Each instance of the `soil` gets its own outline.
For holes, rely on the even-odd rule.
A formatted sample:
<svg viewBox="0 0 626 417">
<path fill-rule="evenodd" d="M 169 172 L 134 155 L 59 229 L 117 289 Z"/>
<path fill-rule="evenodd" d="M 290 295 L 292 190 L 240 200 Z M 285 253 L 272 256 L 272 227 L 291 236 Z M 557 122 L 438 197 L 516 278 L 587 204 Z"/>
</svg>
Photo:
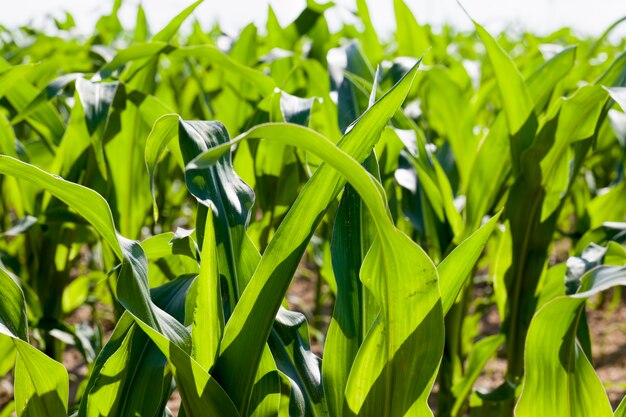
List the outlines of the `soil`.
<svg viewBox="0 0 626 417">
<path fill-rule="evenodd" d="M 588 321 L 591 329 L 593 346 L 592 351 L 595 369 L 606 388 L 613 407 L 617 406 L 626 392 L 626 305 L 623 300 L 617 307 L 598 310 L 588 309 Z"/>
<path fill-rule="evenodd" d="M 323 348 L 325 336 L 329 327 L 333 309 L 333 300 L 327 285 L 325 283 L 321 285 L 320 292 L 320 301 L 316 304 L 315 297 L 316 299 L 317 283 L 318 277 L 309 268 L 310 274 L 302 275 L 297 275 L 292 282 L 286 297 L 289 309 L 303 313 L 307 318 L 309 325 L 309 331 L 311 347 L 311 351 L 319 356 L 323 356 Z"/>
</svg>

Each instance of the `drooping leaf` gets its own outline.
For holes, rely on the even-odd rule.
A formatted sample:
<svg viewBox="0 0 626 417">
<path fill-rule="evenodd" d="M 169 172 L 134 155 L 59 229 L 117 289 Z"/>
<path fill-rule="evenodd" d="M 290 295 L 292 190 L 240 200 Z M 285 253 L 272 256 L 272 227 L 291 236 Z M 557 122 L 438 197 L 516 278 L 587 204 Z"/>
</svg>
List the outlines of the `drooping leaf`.
<svg viewBox="0 0 626 417">
<path fill-rule="evenodd" d="M 381 306 L 381 314 L 369 333 L 355 360 L 346 389 L 348 412 L 363 415 L 384 415 L 389 416 L 407 412 L 430 412 L 426 402 L 436 374 L 443 344 L 442 338 L 432 337 L 442 326 L 443 317 L 435 267 L 423 250 L 398 230 L 391 223 L 382 188 L 357 162 L 326 138 L 311 130 L 292 124 L 267 124 L 259 125 L 228 143 L 208 150 L 187 166 L 196 169 L 213 164 L 232 145 L 253 137 L 269 138 L 313 152 L 344 175 L 365 201 L 376 222 L 378 235 L 366 257 L 361 272 L 361 278 Z M 412 297 L 420 293 L 421 304 L 412 303 Z M 405 350 L 418 353 L 408 359 Z M 227 353 L 229 346 L 222 344 L 222 354 Z M 402 280 L 398 277 L 408 274 L 412 278 Z M 251 288 L 252 280 L 243 295 Z M 373 355 L 381 350 L 384 355 Z M 243 296 L 236 308 L 242 305 Z M 405 365 L 407 360 L 411 361 L 410 366 Z M 226 331 L 224 341 L 228 341 Z M 234 314 L 229 324 L 235 319 Z"/>
<path fill-rule="evenodd" d="M 138 325 L 150 338 L 167 358 L 180 389 L 183 405 L 190 414 L 199 414 L 209 411 L 218 416 L 237 416 L 238 412 L 229 397 L 215 380 L 190 355 L 191 347 L 191 336 L 186 328 L 174 318 L 156 305 L 151 299 L 149 293 L 147 273 L 147 259 L 143 250 L 138 243 L 124 238 L 116 233 L 109 207 L 105 200 L 92 190 L 51 175 L 31 165 L 0 155 L 0 173 L 13 175 L 41 186 L 79 212 L 102 236 L 111 246 L 114 252 L 122 261 L 117 280 L 117 293 L 120 302 L 131 314 Z"/>
<path fill-rule="evenodd" d="M 584 300 L 565 297 L 560 297 L 550 302 L 534 317 L 529 330 L 526 347 L 526 374 L 523 391 L 516 408 L 516 416 L 523 417 L 541 415 L 566 416 L 611 416 L 612 412 L 606 393 L 588 359 L 575 340 L 577 323 Z"/>
</svg>

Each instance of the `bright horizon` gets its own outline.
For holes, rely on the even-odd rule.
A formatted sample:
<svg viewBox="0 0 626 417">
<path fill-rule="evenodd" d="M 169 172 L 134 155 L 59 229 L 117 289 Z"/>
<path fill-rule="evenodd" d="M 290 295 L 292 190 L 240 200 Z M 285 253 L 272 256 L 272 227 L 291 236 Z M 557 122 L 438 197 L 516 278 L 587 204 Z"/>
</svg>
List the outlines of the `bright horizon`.
<svg viewBox="0 0 626 417">
<path fill-rule="evenodd" d="M 626 0 L 595 0 L 591 11 L 587 0 L 578 0 L 463 0 L 463 4 L 473 18 L 492 31 L 501 31 L 506 28 L 525 29 L 541 34 L 545 34 L 565 26 L 571 27 L 581 35 L 598 36 L 613 22 L 626 14 Z M 207 0 L 196 9 L 194 16 L 205 26 L 217 21 L 226 32 L 235 33 L 245 25 L 252 22 L 263 28 L 267 15 L 267 6 L 271 3 L 282 25 L 294 19 L 305 6 L 305 0 L 230 0 L 223 2 Z M 75 17 L 78 32 L 88 34 L 94 26 L 97 18 L 110 10 L 113 1 L 91 0 L 21 0 L 18 5 L 5 9 L 0 17 L 0 24 L 12 28 L 21 25 L 33 24 L 37 27 L 42 27 L 46 14 L 61 18 L 65 9 Z M 436 5 L 427 0 L 405 0 L 421 23 L 428 23 L 437 27 L 448 23 L 460 29 L 471 29 L 470 23 L 455 0 L 439 0 Z M 119 16 L 126 27 L 133 26 L 137 4 L 142 3 L 153 31 L 164 25 L 176 14 L 190 4 L 192 0 L 126 0 Z M 373 22 L 380 35 L 387 37 L 395 28 L 392 0 L 368 0 Z M 332 27 L 337 27 L 341 21 L 351 19 L 350 11 L 355 8 L 355 0 L 336 0 L 337 5 L 325 13 Z M 612 39 L 626 36 L 626 23 L 613 34 Z"/>
</svg>

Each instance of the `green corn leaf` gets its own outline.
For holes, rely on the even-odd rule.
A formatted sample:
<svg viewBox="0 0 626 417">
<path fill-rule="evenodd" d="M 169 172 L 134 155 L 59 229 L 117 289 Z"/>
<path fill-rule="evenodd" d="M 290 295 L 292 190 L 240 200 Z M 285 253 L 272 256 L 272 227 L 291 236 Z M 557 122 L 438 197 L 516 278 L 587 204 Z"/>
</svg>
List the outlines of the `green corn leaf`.
<svg viewBox="0 0 626 417">
<path fill-rule="evenodd" d="M 0 90 L 0 97 L 4 97 L 8 90 L 10 90 L 16 83 L 24 78 L 26 74 L 34 68 L 34 64 L 30 64 L 18 65 L 12 66 L 7 63 L 2 62 L 2 67 L 0 70 L 0 82 L 2 83 L 2 87 Z"/>
<path fill-rule="evenodd" d="M 458 168 L 461 182 L 466 183 L 469 179 L 470 170 L 478 147 L 478 140 L 472 132 L 471 119 L 471 107 L 468 94 L 463 89 L 454 79 L 451 71 L 438 67 L 433 67 L 426 72 L 420 90 L 423 91 L 424 111 L 433 129 L 446 138 L 454 154 L 455 163 Z"/>
<path fill-rule="evenodd" d="M 622 266 L 603 266 L 590 270 L 581 280 L 581 285 L 577 292 L 573 297 L 578 298 L 588 298 L 600 292 L 618 285 L 626 286 L 626 265 Z"/>
<path fill-rule="evenodd" d="M 626 223 L 614 222 L 607 222 L 595 229 L 590 230 L 583 235 L 577 244 L 574 249 L 574 254 L 577 256 L 581 255 L 586 248 L 591 244 L 595 242 L 604 242 L 612 240 L 623 243 L 626 238 Z"/>
<path fill-rule="evenodd" d="M 213 210 L 207 210 L 206 223 L 204 233 L 204 241 L 202 246 L 200 270 L 198 277 L 198 283 L 194 313 L 194 325 L 192 331 L 192 337 L 194 357 L 203 368 L 211 370 L 219 350 L 219 344 L 224 326 L 224 322 L 220 284 L 217 249 L 215 231 L 213 223 Z"/>
<path fill-rule="evenodd" d="M 144 9 L 141 4 L 137 6 L 137 13 L 135 23 L 136 21 L 133 36 L 133 42 L 145 42 L 149 36 L 149 29 L 147 20 Z"/>
<path fill-rule="evenodd" d="M 600 266 L 587 272 L 581 279 L 581 285 L 575 295 L 558 297 L 546 304 L 533 318 L 528 334 L 526 349 L 526 376 L 522 393 L 516 409 L 516 415 L 520 417 L 540 415 L 569 416 L 612 416 L 613 414 L 604 388 L 587 357 L 576 338 L 579 322 L 583 317 L 585 301 L 590 297 L 617 285 L 626 285 L 626 266 Z"/>
<path fill-rule="evenodd" d="M 570 172 L 568 155 L 570 146 L 575 142 L 590 138 L 594 135 L 601 112 L 608 97 L 605 90 L 598 86 L 591 85 L 582 87 L 571 97 L 564 100 L 559 114 L 558 125 L 553 144 L 550 150 L 540 163 L 541 168 L 542 184 L 545 191 L 545 195 L 541 215 L 541 221 L 547 219 L 558 207 L 570 183 Z"/>
<path fill-rule="evenodd" d="M 127 376 L 126 367 L 129 356 L 129 351 L 132 347 L 131 342 L 135 326 L 132 318 L 129 313 L 124 313 L 118 321 L 116 326 L 112 333 L 108 342 L 95 360 L 94 367 L 85 389 L 85 393 L 81 402 L 78 414 L 79 417 L 109 415 L 118 402 L 118 391 L 123 388 L 123 377 Z M 107 377 L 111 378 L 118 383 L 112 383 Z"/>
<path fill-rule="evenodd" d="M 532 100 L 521 74 L 513 61 L 486 30 L 479 23 L 474 22 L 477 33 L 485 45 L 489 59 L 491 63 L 500 93 L 511 139 L 511 152 L 512 170 L 515 175 L 519 174 L 522 154 L 531 145 L 537 126 L 537 121 Z"/>
<path fill-rule="evenodd" d="M 8 271 L 0 264 L 0 283 L 3 290 L 0 294 L 0 333 L 10 337 L 15 337 L 28 342 L 28 321 L 23 293 L 17 283 Z"/>
<path fill-rule="evenodd" d="M 61 175 L 68 175 L 70 170 L 77 162 L 85 151 L 94 143 L 87 129 L 84 110 L 80 99 L 75 91 L 74 96 L 75 104 L 72 109 L 63 138 L 57 149 L 52 162 L 46 169 L 51 173 Z"/>
<path fill-rule="evenodd" d="M 88 132 L 93 135 L 99 126 L 105 123 L 119 84 L 118 82 L 104 83 L 94 83 L 80 78 L 76 80 L 76 89 L 79 97 L 82 103 L 85 115 Z"/>
<path fill-rule="evenodd" d="M 153 261 L 167 256 L 173 254 L 172 247 L 170 243 L 175 236 L 173 232 L 168 232 L 152 236 L 142 241 L 141 245 L 149 261 Z"/>
<path fill-rule="evenodd" d="M 190 415 L 200 415 L 208 410 L 214 412 L 216 416 L 237 416 L 238 412 L 227 395 L 215 380 L 189 354 L 191 347 L 190 335 L 187 329 L 175 319 L 153 303 L 149 296 L 147 273 L 147 259 L 143 250 L 137 242 L 128 240 L 116 234 L 108 204 L 94 191 L 51 175 L 31 165 L 0 155 L 0 173 L 11 175 L 30 181 L 44 188 L 76 210 L 91 223 L 123 261 L 117 281 L 117 292 L 120 302 L 132 315 L 135 321 L 157 346 L 165 356 L 172 367 L 172 371 L 179 385 L 184 406 Z"/>
<path fill-rule="evenodd" d="M 534 104 L 535 111 L 538 115 L 544 109 L 550 100 L 550 96 L 557 85 L 571 70 L 575 63 L 577 48 L 575 45 L 564 49 L 546 62 L 529 76 L 526 82 L 529 94 Z"/>
<path fill-rule="evenodd" d="M 472 348 L 469 354 L 467 361 L 466 370 L 463 379 L 456 383 L 452 389 L 456 399 L 451 412 L 453 416 L 458 416 L 474 384 L 483 370 L 487 362 L 496 352 L 499 347 L 504 343 L 505 339 L 504 335 L 499 334 L 486 337 L 477 342 Z"/>
<path fill-rule="evenodd" d="M 427 399 L 438 367 L 444 338 L 432 337 L 442 325 L 442 314 L 436 269 L 426 254 L 391 223 L 383 191 L 380 185 L 353 159 L 330 141 L 314 131 L 296 125 L 284 124 L 259 125 L 228 143 L 209 150 L 190 163 L 187 167 L 200 168 L 212 164 L 235 143 L 251 138 L 269 138 L 315 153 L 326 162 L 345 175 L 367 204 L 376 222 L 378 235 L 366 257 L 361 272 L 361 278 L 381 306 L 381 315 L 373 326 L 355 360 L 346 390 L 347 400 L 351 412 L 367 415 L 395 415 L 413 410 L 428 411 Z M 420 294 L 421 304 L 410 303 L 416 294 Z M 418 353 L 407 359 L 404 349 Z M 397 277 L 407 274 L 412 278 L 402 280 Z M 228 345 L 222 344 L 222 352 L 228 352 Z M 411 360 L 411 366 L 406 366 L 405 360 Z M 379 354 L 382 346 L 382 354 L 374 355 L 373 348 Z M 224 342 L 229 342 L 226 332 Z M 242 305 L 243 297 L 237 307 Z"/>
<path fill-rule="evenodd" d="M 121 416 L 138 414 L 143 415 L 154 415 L 163 408 L 169 397 L 171 380 L 171 374 L 166 370 L 167 361 L 161 352 L 147 336 L 137 328 L 129 314 L 125 313 L 118 323 L 109 342 L 98 357 L 79 412 L 79 416 Z M 153 302 L 181 322 L 185 319 L 185 297 L 190 286 L 194 281 L 193 276 L 185 276 L 150 291 Z M 146 398 L 160 399 L 160 401 L 145 401 Z"/>
<path fill-rule="evenodd" d="M 220 163 L 206 170 L 190 169 L 188 164 L 185 170 L 185 179 L 188 189 L 203 207 L 214 212 L 216 229 L 216 233 L 220 238 L 218 249 L 220 272 L 226 276 L 229 287 L 230 302 L 232 306 L 245 285 L 243 279 L 237 275 L 236 258 L 241 249 L 245 228 L 249 220 L 250 210 L 254 200 L 254 193 L 233 170 L 231 157 L 228 153 L 221 159 Z M 224 126 L 218 122 L 179 121 L 179 145 L 186 165 L 205 150 L 228 142 L 229 138 Z M 202 239 L 204 225 L 198 224 L 198 238 Z M 199 214 L 200 219 L 205 215 Z"/>
<path fill-rule="evenodd" d="M 178 235 L 171 232 L 154 235 L 141 242 L 141 245 L 146 254 L 147 259 L 153 262 L 166 257 L 175 255 L 179 255 L 183 256 L 186 262 L 186 266 L 191 267 L 193 272 L 198 272 L 198 265 L 196 256 L 197 250 L 196 245 L 191 236 L 180 236 L 181 233 L 177 230 Z M 187 234 L 191 231 L 185 231 Z"/>
<path fill-rule="evenodd" d="M 175 114 L 169 114 L 159 117 L 154 124 L 146 141 L 145 154 L 145 160 L 150 180 L 150 189 L 153 201 L 153 210 L 155 222 L 158 218 L 159 212 L 156 201 L 155 180 L 156 167 L 158 162 L 170 141 L 177 136 L 178 130 L 179 116 Z"/>
<path fill-rule="evenodd" d="M 622 197 L 626 192 L 626 181 L 622 181 L 604 194 L 597 196 L 588 203 L 587 209 L 590 219 L 590 228 L 595 229 L 601 227 L 605 222 L 612 221 L 621 221 L 626 213 L 626 202 Z"/>
<path fill-rule="evenodd" d="M 363 287 L 359 279 L 359 272 L 364 258 L 371 245 L 375 232 L 374 223 L 357 193 L 352 187 L 346 185 L 335 219 L 331 244 L 333 268 L 337 284 L 337 290 L 333 317 L 326 336 L 325 347 L 326 354 L 322 364 L 323 376 L 329 411 L 334 416 L 342 416 L 345 394 L 345 388 L 352 365 L 369 327 L 373 324 L 379 309 L 368 290 Z M 366 161 L 374 162 L 371 155 Z"/>
<path fill-rule="evenodd" d="M 4 154 L 17 158 L 17 146 L 15 134 L 10 123 L 7 118 L 3 116 L 0 119 L 0 151 Z"/>
<path fill-rule="evenodd" d="M 104 152 L 103 136 L 107 126 L 109 111 L 113 103 L 119 84 L 118 82 L 106 83 L 93 83 L 84 79 L 80 78 L 76 81 L 76 90 L 83 106 L 88 131 L 91 136 L 96 158 L 96 162 L 104 179 L 108 179 L 107 169 Z"/>
<path fill-rule="evenodd" d="M 541 415 L 564 416 L 612 416 L 612 411 L 605 391 L 590 363 L 575 339 L 577 325 L 584 299 L 577 299 L 560 297 L 546 304 L 533 319 L 528 334 L 526 349 L 526 374 L 523 391 L 516 408 L 516 416 L 521 417 Z"/>
<path fill-rule="evenodd" d="M 153 42 L 136 43 L 123 50 L 119 51 L 111 61 L 104 65 L 92 79 L 92 81 L 98 81 L 109 77 L 118 69 L 129 62 L 152 57 L 171 48 L 166 42 L 162 42 L 152 41 Z"/>
<path fill-rule="evenodd" d="M 443 328 L 443 316 L 437 284 L 436 270 L 424 252 L 398 231 L 393 240 L 384 243 L 390 247 L 382 246 L 382 240 L 375 240 L 365 259 L 361 272 L 362 280 L 381 305 L 381 314 L 370 330 L 358 353 L 350 373 L 346 389 L 347 411 L 344 407 L 344 415 L 383 416 L 420 415 L 432 415 L 427 400 L 438 369 L 443 347 L 443 336 L 437 329 Z M 421 303 L 414 303 L 412 298 L 419 293 Z M 403 259 L 397 259 L 386 251 L 392 251 Z M 407 279 L 398 279 L 403 275 Z"/>
<path fill-rule="evenodd" d="M 26 342 L 20 339 L 14 339 L 17 352 L 14 381 L 15 389 L 15 407 L 18 417 L 53 417 L 66 416 L 68 411 L 69 382 L 67 372 L 64 366 L 50 358 Z"/>
<path fill-rule="evenodd" d="M 358 86 L 351 78 L 350 73 L 354 77 L 359 76 L 361 79 L 368 80 L 372 79 L 374 72 L 359 44 L 353 41 L 342 47 L 332 50 L 329 54 L 329 64 L 331 68 L 331 76 L 336 87 L 339 128 L 343 133 L 369 106 L 369 97 L 366 91 L 359 91 Z"/>
<path fill-rule="evenodd" d="M 221 237 L 218 247 L 220 273 L 226 277 L 229 288 L 229 304 L 232 308 L 246 284 L 245 280 L 237 274 L 237 260 L 244 237 L 244 230 L 249 218 L 249 211 L 254 199 L 254 193 L 239 177 L 233 169 L 230 155 L 226 155 L 219 164 L 206 170 L 184 170 L 188 188 L 201 205 L 199 218 L 206 216 L 206 210 L 210 209 L 214 211 L 216 232 Z M 228 135 L 223 125 L 217 122 L 182 121 L 177 115 L 166 115 L 157 120 L 146 142 L 146 162 L 151 180 L 154 185 L 154 175 L 157 162 L 171 139 L 178 137 L 179 147 L 186 163 L 211 146 L 215 146 L 228 141 Z M 205 224 L 199 223 L 197 234 L 202 243 Z M 155 216 L 159 214 L 155 204 Z"/>
<path fill-rule="evenodd" d="M 509 191 L 505 211 L 508 218 L 510 227 L 506 232 L 511 238 L 511 263 L 505 274 L 500 276 L 505 284 L 507 296 L 506 322 L 509 359 L 509 371 L 514 375 L 512 379 L 520 379 L 523 371 L 523 348 L 528 324 L 535 311 L 537 299 L 536 290 L 547 255 L 546 251 L 552 239 L 552 234 L 555 227 L 558 213 L 554 213 L 543 222 L 538 221 L 541 216 L 542 194 L 539 163 L 547 151 L 551 140 L 556 133 L 559 118 L 553 117 L 550 121 L 546 122 L 535 139 L 534 145 L 525 153 L 523 169 Z"/>
<path fill-rule="evenodd" d="M 325 392 L 322 385 L 321 366 L 321 360 L 310 351 L 308 331 L 304 315 L 281 308 L 278 314 L 268 341 L 268 345 L 271 350 L 278 369 L 287 376 L 291 384 L 291 390 L 290 411 L 291 415 L 298 415 L 316 417 L 327 416 Z"/>
<path fill-rule="evenodd" d="M 181 394 L 182 403 L 188 416 L 201 416 L 208 412 L 218 416 L 239 416 L 239 414 L 227 395 L 212 377 L 200 365 L 181 348 L 146 323 L 136 318 L 137 325 L 146 333 L 169 360 Z"/>
<path fill-rule="evenodd" d="M 33 216 L 28 215 L 18 220 L 18 221 L 8 230 L 0 235 L 1 236 L 8 236 L 13 237 L 17 236 L 26 232 L 30 229 L 37 224 L 38 220 L 37 218 Z"/>
<path fill-rule="evenodd" d="M 474 21 L 474 25 L 479 36 L 484 44 L 496 78 L 501 95 L 509 129 L 511 136 L 515 136 L 534 115 L 534 106 L 526 85 L 521 75 L 514 62 L 498 44 L 495 40 L 481 25 Z"/>
<path fill-rule="evenodd" d="M 267 246 L 267 241 L 291 204 L 297 198 L 299 187 L 303 180 L 301 161 L 306 161 L 307 167 L 311 167 L 311 158 L 303 153 L 289 148 L 279 143 L 266 141 L 256 144 L 249 155 L 255 160 L 249 162 L 250 173 L 245 177 L 251 179 L 251 184 L 255 189 L 257 207 L 267 213 L 263 220 L 257 224 L 260 230 L 252 230 L 248 233 L 258 235 L 258 247 L 263 248 Z M 276 122 L 288 122 L 308 126 L 311 120 L 313 104 L 317 101 L 313 98 L 305 99 L 288 94 L 280 90 L 276 90 L 272 95 L 268 120 Z M 242 168 L 241 157 L 237 168 Z M 244 152 L 237 151 L 237 155 Z"/>
<path fill-rule="evenodd" d="M 441 226 L 449 225 L 453 235 L 460 235 L 463 226 L 461 217 L 454 204 L 454 196 L 448 179 L 441 166 L 437 160 L 431 157 L 426 153 L 421 153 L 416 149 L 409 149 L 409 151 L 404 153 L 405 157 L 413 166 L 417 174 L 414 180 L 407 184 L 411 184 L 410 191 L 414 193 L 419 190 L 420 196 L 423 195 L 421 199 L 422 207 L 423 212 L 432 212 L 437 219 L 433 219 L 433 225 L 426 225 L 427 228 L 434 225 L 438 221 Z M 429 235 L 438 235 L 435 239 L 440 240 L 439 232 L 435 231 L 426 231 L 427 239 Z M 437 246 L 443 251 L 448 242 L 440 242 Z M 404 173 L 412 175 L 409 171 Z"/>
<path fill-rule="evenodd" d="M 31 126 L 41 134 L 47 147 L 53 149 L 58 145 L 59 141 L 63 134 L 64 128 L 62 119 L 56 108 L 51 103 L 47 103 L 33 112 L 26 120 Z M 19 113 L 23 112 L 39 93 L 38 89 L 25 79 L 21 78 L 14 82 L 4 95 L 13 108 Z M 0 59 L 0 70 L 9 65 L 2 59 Z"/>
<path fill-rule="evenodd" d="M 5 375 L 13 369 L 15 363 L 16 355 L 16 349 L 14 344 L 11 338 L 0 337 L 0 359 L 0 375 Z"/>
<path fill-rule="evenodd" d="M 120 259 L 122 258 L 122 249 L 118 241 L 113 220 L 108 204 L 98 193 L 88 188 L 67 181 L 57 176 L 51 175 L 36 167 L 4 155 L 0 155 L 0 174 L 10 175 L 33 183 L 45 189 L 69 206 L 77 209 L 84 218 L 90 224 L 98 231 Z"/>
<path fill-rule="evenodd" d="M 160 41 L 169 42 L 178 31 L 180 27 L 183 23 L 204 0 L 198 0 L 189 6 L 169 21 L 167 25 L 157 33 L 153 36 L 153 41 Z"/>
<path fill-rule="evenodd" d="M 0 417 L 10 417 L 14 416 L 14 410 L 15 406 L 14 405 L 14 401 L 9 401 L 6 405 L 4 409 L 0 412 Z"/>
<path fill-rule="evenodd" d="M 357 0 L 356 2 L 358 15 L 363 23 L 364 27 L 364 31 L 361 35 L 361 41 L 364 46 L 364 49 L 371 63 L 377 64 L 384 58 L 384 51 L 372 22 L 366 0 Z"/>
<path fill-rule="evenodd" d="M 96 382 L 90 384 L 88 394 L 82 402 L 86 411 L 83 415 L 96 417 L 105 416 L 110 416 L 118 414 L 117 409 L 121 401 L 121 390 L 123 387 L 124 381 L 132 370 L 130 361 L 131 351 L 134 346 L 130 343 L 134 335 L 134 327 L 130 327 L 117 348 L 110 355 L 106 352 L 106 361 L 102 365 L 97 367 L 97 373 L 94 373 Z M 106 348 L 110 349 L 117 345 L 116 340 L 118 336 L 114 333 Z M 131 317 L 127 317 L 127 323 L 132 323 Z M 98 386 L 98 381 L 102 381 L 102 386 Z M 120 324 L 125 323 L 121 319 Z"/>
<path fill-rule="evenodd" d="M 411 10 L 403 0 L 393 0 L 394 11 L 397 28 L 396 33 L 396 38 L 398 41 L 398 56 L 418 57 L 423 55 L 431 46 L 431 41 L 427 29 L 419 24 L 416 19 Z"/>
<path fill-rule="evenodd" d="M 211 45 L 203 45 L 199 46 L 195 46 L 181 47 L 174 50 L 169 55 L 172 59 L 189 58 L 196 58 L 209 61 L 218 65 L 229 72 L 240 76 L 258 89 L 262 96 L 269 96 L 277 86 L 274 80 L 257 70 L 239 63 L 223 53 L 218 49 Z"/>
<path fill-rule="evenodd" d="M 250 400 L 250 410 L 248 415 L 252 417 L 273 417 L 279 414 L 281 403 L 281 397 L 284 393 L 281 386 L 281 376 L 277 368 L 275 360 L 269 347 L 266 345 L 263 352 L 255 378 Z"/>
<path fill-rule="evenodd" d="M 143 64 L 139 61 L 133 63 L 129 70 L 124 72 L 121 77 L 126 91 L 125 109 L 121 109 L 117 121 L 118 129 L 113 130 L 105 146 L 105 152 L 113 185 L 112 196 L 108 196 L 116 205 L 115 212 L 120 231 L 124 236 L 137 237 L 139 232 L 146 222 L 146 214 L 150 207 L 150 192 L 145 185 L 148 181 L 145 168 L 144 156 L 145 142 L 150 129 L 155 121 L 162 115 L 172 113 L 171 108 L 152 96 L 156 87 L 156 70 L 158 62 L 157 58 L 150 58 Z"/>
<path fill-rule="evenodd" d="M 12 123 L 15 124 L 25 119 L 35 110 L 51 99 L 59 94 L 67 85 L 84 75 L 81 73 L 69 73 L 61 76 L 55 79 L 46 86 L 28 105 L 23 111 L 12 120 Z"/>
<path fill-rule="evenodd" d="M 332 319 L 327 333 L 324 347 L 326 354 L 322 369 L 327 405 L 331 415 L 342 416 L 345 399 L 345 389 L 352 365 L 368 330 L 377 318 L 379 307 L 372 295 L 362 284 L 359 278 L 359 274 L 364 258 L 370 247 L 375 236 L 375 224 L 362 200 L 354 188 L 347 184 L 335 217 L 330 247 L 333 271 L 336 281 L 335 302 Z M 379 164 L 373 151 L 363 164 L 371 175 L 380 181 Z M 380 71 L 379 66 L 371 91 L 369 107 L 375 103 Z"/>
<path fill-rule="evenodd" d="M 305 187 L 277 231 L 265 252 L 263 257 L 225 328 L 221 349 L 214 373 L 241 410 L 245 410 L 257 365 L 274 319 L 297 265 L 314 230 L 330 202 L 334 200 L 344 184 L 340 176 L 328 168 L 320 167 Z M 378 138 L 378 132 L 385 126 L 404 100 L 416 71 L 416 66 L 394 89 L 384 96 L 370 109 L 359 120 L 338 144 L 342 150 L 362 160 L 369 154 Z M 287 239 L 279 239 L 281 235 L 290 237 Z M 282 242 L 279 246 L 276 242 Z"/>
<path fill-rule="evenodd" d="M 570 191 L 572 176 L 580 170 L 585 156 L 598 132 L 596 125 L 602 121 L 607 109 L 603 103 L 607 98 L 598 85 L 583 86 L 568 102 L 556 105 L 546 115 L 541 129 L 522 159 L 522 172 L 513 185 L 507 198 L 506 213 L 510 220 L 513 249 L 511 266 L 507 272 L 507 288 L 510 310 L 505 321 L 509 359 L 509 376 L 518 381 L 523 371 L 523 352 L 528 323 L 535 312 L 537 300 L 536 290 L 546 258 L 546 252 L 551 241 L 564 200 L 565 193 Z M 598 80 L 599 84 L 618 85 L 624 82 L 623 57 L 617 59 Z M 574 141 L 574 158 L 569 167 L 571 151 L 566 143 Z M 571 112 L 574 108 L 589 110 L 581 116 Z M 555 174 L 548 177 L 542 176 L 549 172 Z M 544 201 L 548 201 L 546 205 L 549 209 L 544 209 Z M 565 190 L 560 194 L 554 190 Z"/>
<path fill-rule="evenodd" d="M 17 353 L 14 372 L 15 408 L 18 417 L 40 417 L 66 416 L 68 409 L 69 382 L 67 372 L 62 364 L 50 358 L 28 343 L 28 335 L 26 309 L 26 305 L 23 293 L 17 283 L 7 270 L 0 266 L 0 285 L 3 289 L 0 298 L 0 336 L 7 336 L 12 339 Z"/>
<path fill-rule="evenodd" d="M 280 385 L 287 377 L 283 375 L 278 371 L 275 360 L 268 345 L 266 344 L 263 351 L 257 372 L 255 376 L 252 392 L 250 398 L 249 417 L 275 417 L 279 412 L 283 400 L 289 402 L 286 398 L 284 387 Z M 248 281 L 253 274 L 260 260 L 261 256 L 252 242 L 246 234 L 243 242 L 238 264 L 238 273 Z"/>
<path fill-rule="evenodd" d="M 473 270 L 496 225 L 501 213 L 500 212 L 494 216 L 479 229 L 466 239 L 447 256 L 437 267 L 439 278 L 442 301 L 444 314 L 446 314 L 453 305 L 467 278 Z"/>
<path fill-rule="evenodd" d="M 481 219 L 493 205 L 501 188 L 507 177 L 510 170 L 510 152 L 505 113 L 500 113 L 490 127 L 489 132 L 480 145 L 471 170 L 470 179 L 467 188 L 467 206 L 466 211 L 468 219 L 466 229 L 471 232 L 477 228 Z M 539 111 L 545 107 L 557 83 L 569 73 L 574 64 L 576 48 L 567 48 L 548 61 L 532 74 L 527 81 L 528 91 L 535 105 L 535 111 Z"/>
</svg>

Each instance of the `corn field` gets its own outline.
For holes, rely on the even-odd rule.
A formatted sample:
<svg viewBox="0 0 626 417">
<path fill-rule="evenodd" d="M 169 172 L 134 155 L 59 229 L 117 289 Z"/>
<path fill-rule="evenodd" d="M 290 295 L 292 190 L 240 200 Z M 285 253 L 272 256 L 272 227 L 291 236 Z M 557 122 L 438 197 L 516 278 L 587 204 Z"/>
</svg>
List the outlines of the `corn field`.
<svg viewBox="0 0 626 417">
<path fill-rule="evenodd" d="M 365 0 L 356 0 L 355 20 L 331 32 L 324 13 L 331 5 L 310 0 L 296 20 L 282 26 L 270 6 L 266 27 L 246 26 L 234 37 L 194 20 L 195 2 L 161 28 L 151 28 L 140 5 L 132 28 L 123 28 L 118 15 L 122 0 L 116 0 L 110 14 L 100 17 L 90 36 L 76 35 L 73 16 L 54 20 L 55 31 L 0 27 L 0 376 L 5 395 L 0 397 L 0 417 L 284 417 L 466 417 L 626 417 L 626 402 L 610 401 L 606 385 L 594 368 L 597 351 L 590 314 L 620 304 L 626 277 L 626 40 L 608 41 L 619 20 L 600 37 L 585 38 L 566 28 L 545 36 L 524 33 L 493 35 L 476 22 L 470 32 L 421 24 L 402 0 L 393 0 L 397 30 L 387 41 L 376 32 Z M 503 365 L 492 386 L 480 386 L 494 360 Z M 308 284 L 305 292 L 293 290 L 296 282 Z"/>
</svg>

